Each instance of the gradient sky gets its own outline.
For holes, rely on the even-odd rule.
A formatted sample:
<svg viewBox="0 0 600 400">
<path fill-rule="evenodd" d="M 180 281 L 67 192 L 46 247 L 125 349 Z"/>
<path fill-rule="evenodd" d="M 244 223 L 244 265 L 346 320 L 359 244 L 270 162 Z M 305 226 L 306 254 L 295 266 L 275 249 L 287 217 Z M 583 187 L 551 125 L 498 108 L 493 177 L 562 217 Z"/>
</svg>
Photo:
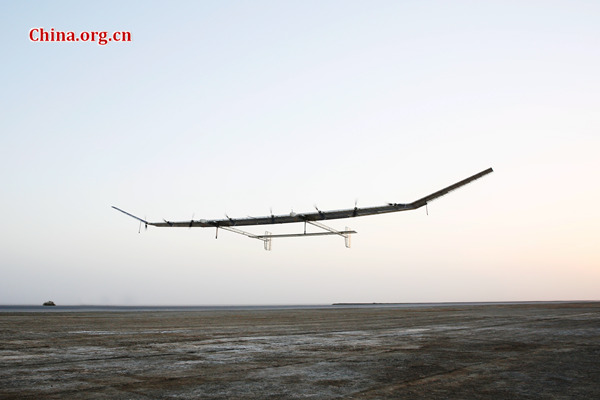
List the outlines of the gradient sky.
<svg viewBox="0 0 600 400">
<path fill-rule="evenodd" d="M 551 300 L 600 300 L 600 2 L 585 1 L 302 1 L 295 1 L 29 2 L 5 1 L 0 4 L 1 65 L 0 188 L 0 304 L 39 304 L 50 299 L 59 304 L 174 305 Z M 273 251 L 265 253 L 260 242 L 223 231 L 215 241 L 213 229 L 149 229 L 139 235 L 137 222 L 109 208 L 112 204 L 153 221 L 252 216 L 314 210 L 313 204 L 324 210 L 379 205 L 389 202 L 409 202 L 491 166 L 496 172 L 430 204 L 430 209 L 330 222 L 337 229 L 347 225 L 359 232 L 348 250 L 339 236 L 273 240 Z M 131 43 L 33 43 L 28 30 L 38 27 L 68 31 L 132 31 Z M 301 230 L 296 225 L 267 228 L 275 233 Z"/>
</svg>

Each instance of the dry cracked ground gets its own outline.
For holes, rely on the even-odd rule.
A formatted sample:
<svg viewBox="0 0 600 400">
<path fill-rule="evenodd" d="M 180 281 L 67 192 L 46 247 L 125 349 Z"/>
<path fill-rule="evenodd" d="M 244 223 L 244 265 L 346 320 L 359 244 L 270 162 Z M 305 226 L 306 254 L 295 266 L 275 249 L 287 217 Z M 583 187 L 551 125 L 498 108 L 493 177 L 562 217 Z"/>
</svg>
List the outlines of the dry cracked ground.
<svg viewBox="0 0 600 400">
<path fill-rule="evenodd" d="M 0 313 L 0 399 L 170 399 L 541 399 L 600 399 L 600 303 L 577 303 L 450 306 L 425 308 L 356 308 L 213 311 Z"/>
</svg>

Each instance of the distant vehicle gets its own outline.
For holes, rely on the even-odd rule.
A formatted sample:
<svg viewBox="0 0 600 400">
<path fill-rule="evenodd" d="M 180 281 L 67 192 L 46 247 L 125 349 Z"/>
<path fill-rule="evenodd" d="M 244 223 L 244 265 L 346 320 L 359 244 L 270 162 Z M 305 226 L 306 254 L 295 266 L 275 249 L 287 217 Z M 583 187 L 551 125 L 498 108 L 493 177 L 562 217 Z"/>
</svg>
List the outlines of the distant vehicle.
<svg viewBox="0 0 600 400">
<path fill-rule="evenodd" d="M 44 306 L 56 306 L 56 304 L 52 301 L 46 301 L 48 302 L 44 302 L 43 305 Z"/>
<path fill-rule="evenodd" d="M 324 220 L 343 219 L 362 216 L 373 215 L 395 212 L 413 210 L 426 206 L 430 202 L 494 171 L 491 167 L 472 176 L 422 198 L 410 203 L 391 203 L 381 206 L 358 208 L 355 203 L 355 208 L 338 210 L 322 211 L 315 206 L 317 212 L 303 213 L 293 213 L 282 215 L 273 215 L 260 217 L 234 218 L 227 217 L 226 219 L 177 221 L 149 222 L 114 206 L 113 208 L 139 221 L 141 230 L 141 224 L 159 227 L 184 227 L 188 228 L 197 227 L 211 227 L 216 229 L 217 237 L 219 228 L 263 241 L 265 250 L 271 250 L 271 238 L 331 235 L 339 235 L 345 238 L 346 247 L 350 248 L 350 235 L 358 232 L 347 227 L 343 230 L 338 230 L 318 222 Z M 251 233 L 237 228 L 241 226 L 284 224 L 288 223 L 304 223 L 304 233 L 296 233 L 274 234 L 266 231 L 264 235 Z M 306 231 L 306 223 L 315 226 L 325 231 L 310 233 Z"/>
</svg>

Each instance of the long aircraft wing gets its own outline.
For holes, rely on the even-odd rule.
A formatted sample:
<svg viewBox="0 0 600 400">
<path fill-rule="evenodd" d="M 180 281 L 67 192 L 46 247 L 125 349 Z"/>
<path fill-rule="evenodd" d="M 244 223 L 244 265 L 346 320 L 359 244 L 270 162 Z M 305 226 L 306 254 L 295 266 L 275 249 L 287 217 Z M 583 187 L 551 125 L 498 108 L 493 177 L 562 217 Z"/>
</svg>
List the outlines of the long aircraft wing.
<svg viewBox="0 0 600 400">
<path fill-rule="evenodd" d="M 490 173 L 494 171 L 491 167 L 485 170 L 429 195 L 410 203 L 388 203 L 387 205 L 361 208 L 356 207 L 348 209 L 325 211 L 319 211 L 307 213 L 293 213 L 282 215 L 274 215 L 259 217 L 216 219 L 210 220 L 201 219 L 199 220 L 177 221 L 149 222 L 114 206 L 113 208 L 147 225 L 159 227 L 218 227 L 232 228 L 244 226 L 263 225 L 282 224 L 304 222 L 314 222 L 326 220 L 340 219 L 412 210 L 417 209 L 442 196 Z M 257 235 L 252 237 L 259 238 Z"/>
</svg>

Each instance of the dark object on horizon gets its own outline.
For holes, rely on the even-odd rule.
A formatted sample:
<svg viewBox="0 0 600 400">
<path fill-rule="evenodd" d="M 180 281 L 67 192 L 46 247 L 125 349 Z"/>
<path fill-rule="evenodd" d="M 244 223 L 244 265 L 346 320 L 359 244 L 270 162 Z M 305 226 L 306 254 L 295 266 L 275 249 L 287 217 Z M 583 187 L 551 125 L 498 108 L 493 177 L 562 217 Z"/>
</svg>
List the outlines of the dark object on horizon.
<svg viewBox="0 0 600 400">
<path fill-rule="evenodd" d="M 43 305 L 44 306 L 56 306 L 56 304 L 52 301 L 46 301 L 48 302 L 44 302 Z"/>
</svg>

